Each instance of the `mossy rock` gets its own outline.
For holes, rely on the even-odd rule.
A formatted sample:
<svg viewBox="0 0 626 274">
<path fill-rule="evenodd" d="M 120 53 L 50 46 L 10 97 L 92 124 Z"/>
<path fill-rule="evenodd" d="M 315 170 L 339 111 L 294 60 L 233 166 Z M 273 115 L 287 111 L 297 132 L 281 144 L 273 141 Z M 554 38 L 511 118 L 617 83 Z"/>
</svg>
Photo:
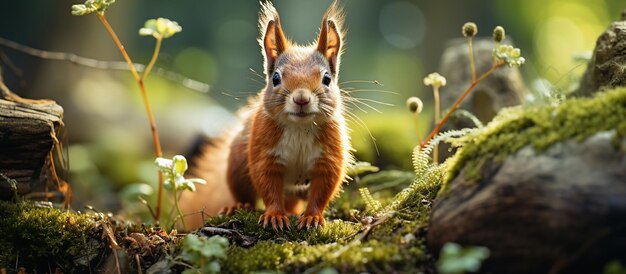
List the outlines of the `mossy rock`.
<svg viewBox="0 0 626 274">
<path fill-rule="evenodd" d="M 623 221 L 626 217 L 626 126 L 626 87 L 595 93 L 593 98 L 570 99 L 557 106 L 541 106 L 517 107 L 503 110 L 492 122 L 457 141 L 464 144 L 450 161 L 451 169 L 431 213 L 428 240 L 429 246 L 436 252 L 447 242 L 456 242 L 462 245 L 479 245 L 489 247 L 492 253 L 482 270 L 498 273 L 598 273 L 612 259 L 626 260 L 622 250 L 626 237 Z"/>
</svg>

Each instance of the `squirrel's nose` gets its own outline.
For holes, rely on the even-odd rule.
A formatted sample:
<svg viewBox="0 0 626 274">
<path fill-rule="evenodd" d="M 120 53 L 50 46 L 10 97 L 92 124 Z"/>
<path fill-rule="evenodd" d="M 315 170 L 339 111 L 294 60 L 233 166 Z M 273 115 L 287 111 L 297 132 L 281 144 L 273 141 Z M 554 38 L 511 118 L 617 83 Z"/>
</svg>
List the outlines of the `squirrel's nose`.
<svg viewBox="0 0 626 274">
<path fill-rule="evenodd" d="M 301 94 L 298 96 L 294 96 L 293 99 L 294 103 L 295 103 L 300 106 L 304 106 L 308 104 L 310 102 L 310 98 L 308 96 Z"/>
</svg>

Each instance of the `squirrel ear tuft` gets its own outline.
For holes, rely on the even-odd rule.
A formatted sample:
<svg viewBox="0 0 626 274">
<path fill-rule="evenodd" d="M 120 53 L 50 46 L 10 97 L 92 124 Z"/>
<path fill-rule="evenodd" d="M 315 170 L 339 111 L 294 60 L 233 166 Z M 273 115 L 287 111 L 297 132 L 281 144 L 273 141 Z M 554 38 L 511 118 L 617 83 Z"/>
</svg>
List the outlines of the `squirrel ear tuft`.
<svg viewBox="0 0 626 274">
<path fill-rule="evenodd" d="M 266 73 L 267 75 L 272 69 L 277 58 L 280 54 L 286 50 L 289 45 L 280 25 L 280 19 L 277 11 L 271 2 L 260 3 L 262 7 L 259 16 L 259 27 L 261 34 L 259 42 L 263 50 Z"/>
<path fill-rule="evenodd" d="M 336 74 L 339 70 L 340 58 L 343 43 L 343 27 L 344 15 L 342 10 L 337 1 L 334 1 L 325 13 L 323 18 L 317 45 L 317 49 L 328 61 L 330 65 L 332 74 Z"/>
</svg>

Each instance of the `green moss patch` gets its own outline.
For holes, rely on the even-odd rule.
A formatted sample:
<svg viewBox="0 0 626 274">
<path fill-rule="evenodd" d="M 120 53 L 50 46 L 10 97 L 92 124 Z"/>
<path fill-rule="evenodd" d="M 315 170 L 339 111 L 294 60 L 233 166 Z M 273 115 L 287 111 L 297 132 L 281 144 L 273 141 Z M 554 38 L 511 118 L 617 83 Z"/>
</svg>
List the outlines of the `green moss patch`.
<svg viewBox="0 0 626 274">
<path fill-rule="evenodd" d="M 394 195 L 396 190 L 392 188 L 378 191 L 373 194 L 381 206 L 373 211 L 365 211 L 363 199 L 354 188 L 347 188 L 326 212 L 327 224 L 320 229 L 300 230 L 292 226 L 298 221 L 294 216 L 290 218 L 292 225 L 291 230 L 277 231 L 270 229 L 263 229 L 257 222 L 261 212 L 257 211 L 243 210 L 236 211 L 234 215 L 226 217 L 222 216 L 211 218 L 206 225 L 234 229 L 245 235 L 258 239 L 255 245 L 248 247 L 241 247 L 232 242 L 222 263 L 222 272 L 227 273 L 247 273 L 263 271 L 276 271 L 288 273 L 314 273 L 329 266 L 343 273 L 373 272 L 386 273 L 395 271 L 404 272 L 423 272 L 432 267 L 431 258 L 426 250 L 425 233 L 431 202 L 439 188 L 441 176 L 435 176 L 430 179 L 440 178 L 438 182 L 424 184 L 418 180 L 412 183 L 406 182 L 404 190 Z M 347 220 L 335 219 L 339 208 L 343 208 L 350 203 L 352 207 L 350 215 L 338 214 L 350 218 Z M 407 177 L 404 172 L 395 174 L 385 174 L 386 181 L 403 180 Z M 430 174 L 442 174 L 443 166 L 432 165 Z M 364 177 L 362 181 L 377 179 L 380 175 L 369 175 L 373 178 Z"/>
<path fill-rule="evenodd" d="M 461 169 L 465 169 L 465 175 L 472 180 L 480 179 L 480 171 L 486 159 L 498 162 L 502 161 L 509 155 L 529 145 L 539 151 L 543 151 L 557 142 L 569 139 L 574 139 L 580 141 L 600 131 L 617 130 L 617 136 L 626 136 L 626 88 L 619 88 L 598 93 L 592 98 L 575 98 L 567 100 L 557 106 L 522 106 L 503 109 L 488 125 L 465 136 L 458 141 L 463 145 L 450 161 L 450 169 L 443 182 L 449 182 L 457 176 Z"/>
<path fill-rule="evenodd" d="M 39 207 L 29 203 L 16 204 L 0 201 L 0 268 L 14 269 L 15 266 L 26 266 L 29 272 L 37 269 L 42 272 L 59 268 L 65 272 L 72 272 L 81 270 L 88 270 L 90 260 L 99 253 L 101 245 L 96 229 L 94 216 L 50 208 Z"/>
</svg>

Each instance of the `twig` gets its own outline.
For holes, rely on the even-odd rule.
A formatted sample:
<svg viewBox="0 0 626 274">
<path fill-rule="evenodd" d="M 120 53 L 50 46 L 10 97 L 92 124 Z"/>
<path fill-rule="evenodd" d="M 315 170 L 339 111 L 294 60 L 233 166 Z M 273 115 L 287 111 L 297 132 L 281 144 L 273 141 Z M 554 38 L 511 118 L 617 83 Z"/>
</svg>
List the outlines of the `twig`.
<svg viewBox="0 0 626 274">
<path fill-rule="evenodd" d="M 143 80 L 137 72 L 130 58 L 116 34 L 102 13 L 96 13 L 97 16 L 109 33 L 122 54 L 138 84 L 141 92 L 143 102 L 147 113 L 152 135 L 156 157 L 161 157 L 162 155 L 161 147 L 158 132 L 152 111 L 148 99 Z M 158 174 L 158 184 L 157 203 L 155 217 L 155 223 L 158 225 L 160 218 L 161 206 L 163 187 L 163 177 L 160 171 Z"/>
<path fill-rule="evenodd" d="M 104 61 L 76 55 L 72 53 L 49 51 L 34 48 L 0 37 L 0 46 L 12 49 L 31 56 L 47 60 L 64 61 L 69 62 L 73 64 L 91 68 L 106 70 L 117 70 L 130 71 L 131 69 L 126 62 L 114 61 Z M 208 84 L 186 77 L 178 73 L 157 67 L 153 70 L 156 74 L 164 78 L 178 83 L 185 87 L 195 91 L 205 93 L 209 91 L 210 87 Z M 133 68 L 138 72 L 142 72 L 146 71 L 146 66 L 138 63 L 132 63 Z M 18 77 L 22 77 L 21 71 L 12 68 Z M 6 59 L 5 62 L 11 68 L 11 64 Z"/>
<path fill-rule="evenodd" d="M 463 94 L 454 104 L 448 111 L 446 114 L 437 125 L 431 132 L 429 136 L 421 143 L 420 148 L 423 149 L 428 142 L 439 132 L 441 128 L 454 112 L 467 95 L 473 90 L 476 85 L 487 77 L 492 73 L 498 68 L 504 65 L 504 62 L 500 62 L 495 65 L 488 71 L 479 78 L 473 81 Z"/>
</svg>

